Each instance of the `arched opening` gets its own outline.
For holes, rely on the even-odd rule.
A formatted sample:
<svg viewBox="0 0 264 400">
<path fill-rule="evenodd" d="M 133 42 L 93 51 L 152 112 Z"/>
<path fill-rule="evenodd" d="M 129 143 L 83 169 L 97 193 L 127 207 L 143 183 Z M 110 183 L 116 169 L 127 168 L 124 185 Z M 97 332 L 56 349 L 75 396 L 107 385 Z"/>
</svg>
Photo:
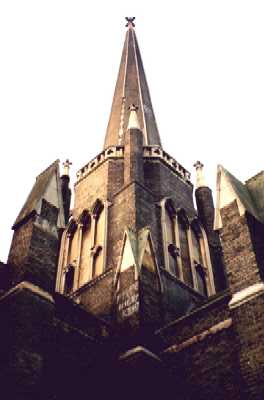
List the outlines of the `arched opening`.
<svg viewBox="0 0 264 400">
<path fill-rule="evenodd" d="M 75 270 L 73 266 L 71 265 L 70 264 L 65 272 L 65 277 L 64 290 L 64 294 L 67 295 L 71 293 L 73 289 L 74 279 L 74 274 Z"/>
<path fill-rule="evenodd" d="M 195 266 L 196 270 L 197 284 L 198 288 L 197 288 L 199 292 L 205 296 L 208 296 L 207 284 L 206 283 L 206 274 L 204 269 L 201 264 L 196 264 Z"/>
<path fill-rule="evenodd" d="M 188 221 L 185 215 L 179 213 L 178 216 L 178 229 L 179 233 L 180 251 L 181 260 L 182 264 L 182 268 L 183 278 L 184 282 L 188 284 L 189 286 L 193 287 L 193 280 L 191 262 L 189 247 L 188 236 Z"/>
<path fill-rule="evenodd" d="M 176 236 L 175 232 L 176 228 L 176 214 L 174 206 L 171 200 L 169 198 L 165 204 L 165 218 L 166 240 L 166 250 L 168 253 L 168 268 L 171 273 L 179 278 L 179 267 L 178 262 L 179 250 L 176 244 Z"/>
</svg>

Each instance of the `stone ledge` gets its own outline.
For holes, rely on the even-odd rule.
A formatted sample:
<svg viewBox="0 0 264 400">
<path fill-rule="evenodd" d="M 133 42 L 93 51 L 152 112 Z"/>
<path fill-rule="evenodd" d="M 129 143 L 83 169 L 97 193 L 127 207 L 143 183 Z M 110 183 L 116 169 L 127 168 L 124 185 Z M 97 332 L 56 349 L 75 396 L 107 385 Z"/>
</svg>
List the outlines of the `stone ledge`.
<svg viewBox="0 0 264 400">
<path fill-rule="evenodd" d="M 232 319 L 229 318 L 214 325 L 200 333 L 182 342 L 183 343 L 173 345 L 169 347 L 163 351 L 163 354 L 171 354 L 179 352 L 184 349 L 204 340 L 208 337 L 214 335 L 219 332 L 232 326 Z"/>
<path fill-rule="evenodd" d="M 232 309 L 241 306 L 241 305 L 250 301 L 262 294 L 264 294 L 264 283 L 257 283 L 242 290 L 238 292 L 233 295 L 231 300 L 229 303 L 229 308 Z"/>
<path fill-rule="evenodd" d="M 6 299 L 16 293 L 23 290 L 28 290 L 41 297 L 42 297 L 51 302 L 54 303 L 54 300 L 52 295 L 39 287 L 27 281 L 22 281 L 3 295 L 0 299 L 0 301 L 2 301 Z"/>
<path fill-rule="evenodd" d="M 161 363 L 161 359 L 155 354 L 150 351 L 144 347 L 139 345 L 127 351 L 119 356 L 119 361 L 126 364 L 133 365 L 135 362 L 135 366 L 137 366 L 139 362 L 144 364 L 148 363 L 147 364 L 151 363 L 153 365 L 158 365 Z"/>
</svg>

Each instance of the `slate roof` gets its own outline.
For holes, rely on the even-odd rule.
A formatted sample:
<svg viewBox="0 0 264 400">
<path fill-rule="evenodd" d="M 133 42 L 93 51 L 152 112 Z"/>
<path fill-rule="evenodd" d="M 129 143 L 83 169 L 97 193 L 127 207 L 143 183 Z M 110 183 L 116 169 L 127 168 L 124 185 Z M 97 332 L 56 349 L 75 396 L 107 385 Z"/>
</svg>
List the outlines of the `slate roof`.
<svg viewBox="0 0 264 400">
<path fill-rule="evenodd" d="M 222 222 L 220 210 L 224 206 L 233 200 L 237 199 L 239 204 L 242 206 L 243 210 L 248 212 L 261 222 L 263 219 L 257 204 L 255 201 L 255 197 L 252 190 L 249 190 L 248 185 L 243 183 L 239 180 L 222 166 L 220 164 L 218 167 L 217 180 L 217 199 L 216 204 L 214 225 L 214 229 L 220 229 L 222 226 Z M 229 195 L 225 200 L 226 190 L 226 184 L 228 188 Z"/>
<path fill-rule="evenodd" d="M 143 132 L 144 142 L 145 145 L 161 145 L 159 134 L 152 105 L 148 86 L 144 70 L 136 35 L 132 24 L 129 24 L 125 39 L 118 76 L 115 89 L 109 121 L 105 138 L 104 149 L 110 146 L 123 145 L 124 139 L 124 134 L 127 128 L 129 115 L 129 106 L 135 104 L 138 108 L 137 114 L 139 122 L 140 128 Z"/>
<path fill-rule="evenodd" d="M 44 194 L 47 187 L 52 177 L 59 167 L 59 160 L 54 161 L 49 167 L 36 177 L 36 181 L 28 197 L 17 218 L 12 228 L 14 229 L 18 223 L 19 223 L 23 220 L 34 211 L 36 211 L 39 202 Z"/>
<path fill-rule="evenodd" d="M 245 209 L 258 219 L 259 219 L 258 213 L 253 199 L 246 185 L 244 184 L 240 181 L 228 171 L 224 168 L 222 166 L 222 169 L 232 186 L 235 192 L 243 205 Z"/>
</svg>

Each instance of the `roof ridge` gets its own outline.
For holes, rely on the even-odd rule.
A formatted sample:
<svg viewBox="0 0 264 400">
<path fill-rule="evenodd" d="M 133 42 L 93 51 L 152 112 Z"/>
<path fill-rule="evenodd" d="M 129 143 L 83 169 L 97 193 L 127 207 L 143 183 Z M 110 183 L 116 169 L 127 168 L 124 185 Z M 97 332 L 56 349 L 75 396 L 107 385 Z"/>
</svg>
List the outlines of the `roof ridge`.
<svg viewBox="0 0 264 400">
<path fill-rule="evenodd" d="M 60 161 L 61 160 L 57 159 L 52 163 L 44 170 L 38 175 L 36 176 L 36 180 L 43 175 L 50 169 L 54 166 L 57 165 L 55 166 L 59 165 Z"/>
</svg>

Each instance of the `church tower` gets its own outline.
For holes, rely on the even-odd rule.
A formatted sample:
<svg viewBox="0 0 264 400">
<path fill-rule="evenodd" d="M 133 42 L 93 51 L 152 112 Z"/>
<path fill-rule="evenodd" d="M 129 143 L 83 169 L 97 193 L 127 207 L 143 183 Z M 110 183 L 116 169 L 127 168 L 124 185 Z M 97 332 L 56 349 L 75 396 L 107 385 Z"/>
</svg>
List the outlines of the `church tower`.
<svg viewBox="0 0 264 400">
<path fill-rule="evenodd" d="M 127 18 L 127 30 L 103 150 L 78 172 L 75 186 L 74 205 L 70 219 L 62 236 L 56 287 L 57 292 L 67 296 L 94 314 L 114 323 L 131 328 L 159 326 L 189 311 L 197 304 L 215 293 L 215 280 L 205 228 L 198 217 L 193 202 L 193 186 L 190 180 L 190 173 L 163 149 L 156 121 L 134 26 L 134 18 Z"/>
</svg>

